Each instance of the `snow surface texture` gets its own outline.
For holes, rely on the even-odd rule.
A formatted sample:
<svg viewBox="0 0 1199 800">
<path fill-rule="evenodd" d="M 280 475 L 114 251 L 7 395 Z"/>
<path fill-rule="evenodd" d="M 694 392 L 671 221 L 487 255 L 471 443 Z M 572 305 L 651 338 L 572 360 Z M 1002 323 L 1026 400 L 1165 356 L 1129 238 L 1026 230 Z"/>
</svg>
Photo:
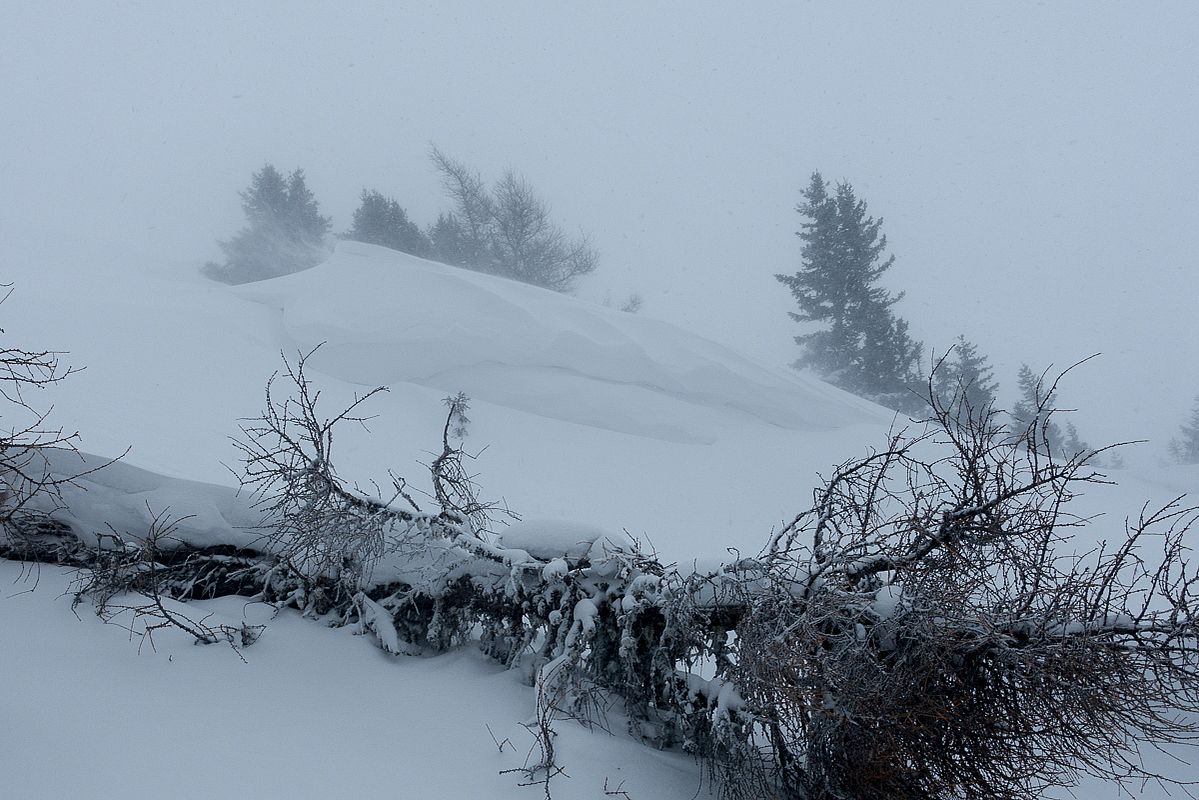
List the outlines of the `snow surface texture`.
<svg viewBox="0 0 1199 800">
<path fill-rule="evenodd" d="M 112 531 L 125 538 L 142 537 L 158 516 L 178 520 L 171 538 L 180 544 L 200 548 L 223 545 L 263 549 L 263 532 L 260 528 L 261 516 L 251 505 L 249 499 L 228 487 L 167 477 L 124 463 L 81 452 L 60 450 L 48 452 L 50 468 L 57 475 L 84 475 L 73 484 L 64 486 L 57 501 L 47 496 L 36 497 L 34 506 L 49 512 L 53 518 L 65 523 L 90 546 L 98 545 L 97 535 Z M 164 541 L 163 548 L 174 546 Z"/>
<path fill-rule="evenodd" d="M 412 383 L 446 392 L 464 391 L 473 398 L 541 416 L 670 442 L 711 444 L 710 417 L 725 411 L 789 430 L 828 430 L 881 419 L 878 408 L 820 382 L 766 369 L 716 343 L 651 318 L 625 313 L 503 278 L 458 269 L 373 245 L 341 240 L 332 258 L 313 269 L 237 289 L 242 295 L 279 310 L 281 339 L 304 351 L 326 342 L 312 367 L 351 383 L 367 386 Z M 686 413 L 687 405 L 705 413 Z"/>
<path fill-rule="evenodd" d="M 893 415 L 818 382 L 756 365 L 719 345 L 657 321 L 347 241 L 327 263 L 301 274 L 235 289 L 213 285 L 188 270 L 102 254 L 90 265 L 25 259 L 9 262 L 17 293 L 0 310 L 9 343 L 65 350 L 85 370 L 43 395 L 59 423 L 82 431 L 89 461 L 133 449 L 122 463 L 90 476 L 70 497 L 72 520 L 85 529 L 142 530 L 152 514 L 192 515 L 179 535 L 199 545 L 228 525 L 252 541 L 255 517 L 222 461 L 233 465 L 236 420 L 259 412 L 264 384 L 280 357 L 328 341 L 309 366 L 330 412 L 376 384 L 392 390 L 370 401 L 370 431 L 350 426 L 339 433 L 334 457 L 343 476 L 366 483 L 392 467 L 421 486 L 429 451 L 439 450 L 444 396 L 462 390 L 473 396 L 468 447 L 487 448 L 475 463 L 486 496 L 502 496 L 527 519 L 503 531 L 505 546 L 570 559 L 628 543 L 621 531 L 648 538 L 667 560 L 712 561 L 759 550 L 773 527 L 808 505 L 818 472 L 882 443 Z M 61 570 L 42 569 L 36 593 L 12 563 L 0 567 L 0 674 L 5 674 L 3 762 L 13 764 L 5 790 L 13 797 L 315 796 L 536 797 L 496 771 L 518 765 L 531 741 L 516 723 L 532 713 L 532 691 L 471 652 L 417 659 L 390 657 L 365 639 L 281 614 L 241 661 L 226 646 L 192 647 L 181 638 L 161 637 L 158 655 L 138 651 L 120 628 L 76 621 L 58 597 L 68 580 Z M 571 778 L 555 788 L 555 798 L 600 797 L 605 776 L 637 797 L 692 797 L 700 771 L 687 759 L 563 723 L 559 748 Z M 1089 493 L 1079 511 L 1109 513 L 1089 535 L 1113 537 L 1126 513 L 1195 485 L 1195 470 L 1164 470 L 1151 474 L 1115 473 L 1122 486 Z M 232 600 L 194 606 L 220 621 L 261 620 L 264 610 Z M 483 724 L 522 749 L 498 753 Z M 1108 786 L 1088 787 L 1088 797 L 1114 797 Z M 71 742 L 69 768 L 63 768 L 62 742 Z"/>
<path fill-rule="evenodd" d="M 292 356 L 325 342 L 308 367 L 330 414 L 367 389 L 386 384 L 392 391 L 371 399 L 369 431 L 349 425 L 339 431 L 334 458 L 343 476 L 367 486 L 391 469 L 428 490 L 425 467 L 439 447 L 445 396 L 464 390 L 472 398 L 467 450 L 483 451 L 474 466 L 486 497 L 502 497 L 522 516 L 568 519 L 648 538 L 668 558 L 724 558 L 729 545 L 752 551 L 808 501 L 817 473 L 881 440 L 892 414 L 821 382 L 754 363 L 723 346 L 646 316 L 628 314 L 512 281 L 448 267 L 369 245 L 342 241 L 328 262 L 302 273 L 236 288 L 215 285 L 194 273 L 151 262 L 99 259 L 87 269 L 69 263 L 14 260 L 15 295 L 0 309 L 10 340 L 66 351 L 85 370 L 52 390 L 56 419 L 82 432 L 84 450 L 111 457 L 132 446 L 125 462 L 169 476 L 235 486 L 236 453 L 229 443 L 240 419 L 260 413 L 266 379 L 281 366 L 280 351 Z M 193 513 L 172 503 L 175 514 Z"/>
<path fill-rule="evenodd" d="M 209 624 L 239 624 L 245 618 L 268 626 L 260 640 L 245 652 L 246 664 L 226 645 L 193 646 L 189 638 L 166 630 L 155 636 L 157 651 L 136 645 L 119 627 L 103 625 L 82 606 L 79 620 L 70 612 L 68 571 L 49 567 L 23 575 L 18 564 L 0 561 L 0 668 L 5 688 L 0 695 L 0 764 L 6 765 L 3 797 L 30 800 L 69 798 L 148 800 L 155 798 L 241 798 L 303 800 L 322 798 L 482 798 L 532 800 L 542 796 L 540 787 L 522 789 L 518 775 L 498 775 L 500 770 L 521 767 L 533 739 L 520 723 L 531 718 L 532 690 L 519 683 L 519 671 L 507 671 L 470 649 L 430 658 L 391 657 L 376 647 L 373 636 L 354 636 L 349 629 L 329 629 L 289 611 L 272 618 L 268 608 L 236 598 L 189 604 L 181 610 L 198 618 L 212 612 Z M 553 781 L 555 800 L 592 800 L 622 782 L 633 798 L 689 800 L 700 786 L 700 772 L 687 755 L 655 751 L 628 738 L 562 721 L 555 744 L 570 777 Z M 499 752 L 487 727 L 505 746 Z"/>
</svg>

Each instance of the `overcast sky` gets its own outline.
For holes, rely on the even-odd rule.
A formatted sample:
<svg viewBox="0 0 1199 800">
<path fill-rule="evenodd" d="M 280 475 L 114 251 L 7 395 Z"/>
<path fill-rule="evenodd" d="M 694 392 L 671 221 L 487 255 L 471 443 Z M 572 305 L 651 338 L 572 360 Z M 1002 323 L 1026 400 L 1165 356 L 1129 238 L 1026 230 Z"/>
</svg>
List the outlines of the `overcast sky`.
<svg viewBox="0 0 1199 800">
<path fill-rule="evenodd" d="M 643 294 L 646 314 L 665 317 L 778 365 L 795 357 L 789 296 L 771 275 L 797 268 L 798 193 L 813 170 L 851 183 L 880 217 L 897 261 L 887 281 L 908 296 L 897 308 L 924 342 L 943 349 L 961 331 L 992 355 L 1009 398 L 1019 362 L 1063 365 L 1098 351 L 1105 356 L 1065 385 L 1062 403 L 1083 406 L 1078 421 L 1084 438 L 1169 437 L 1199 391 L 1194 313 L 1199 261 L 1199 6 L 1193 3 L 814 4 L 636 3 L 30 3 L 0 2 L 0 258 L 44 258 L 86 270 L 91 262 L 154 261 L 166 269 L 190 269 L 219 254 L 215 244 L 242 223 L 237 193 L 264 162 L 303 169 L 336 230 L 345 230 L 363 186 L 393 195 L 423 224 L 445 205 L 426 155 L 431 142 L 492 177 L 513 166 L 542 191 L 565 226 L 589 231 L 603 261 L 579 294 L 598 300 Z"/>
</svg>

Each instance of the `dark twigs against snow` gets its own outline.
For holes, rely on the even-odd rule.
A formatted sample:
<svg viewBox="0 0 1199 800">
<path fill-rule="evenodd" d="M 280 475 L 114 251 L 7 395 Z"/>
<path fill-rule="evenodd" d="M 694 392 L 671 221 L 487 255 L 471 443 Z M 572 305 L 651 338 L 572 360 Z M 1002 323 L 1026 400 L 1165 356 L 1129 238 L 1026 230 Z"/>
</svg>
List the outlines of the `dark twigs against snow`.
<svg viewBox="0 0 1199 800">
<path fill-rule="evenodd" d="M 52 522 L 48 510 L 60 502 L 62 489 L 94 470 L 65 474 L 52 470 L 49 457 L 55 451 L 74 450 L 79 438 L 78 432 L 68 432 L 49 423 L 50 407 L 40 408 L 33 404 L 33 396 L 74 374 L 75 368 L 63 366 L 60 359 L 63 354 L 51 351 L 6 347 L 0 350 L 0 395 L 6 402 L 0 425 L 0 555 L 36 556 L 39 549 L 63 554 L 73 546 L 64 543 L 59 526 Z M 7 285 L 0 285 L 2 304 L 12 291 Z"/>
<path fill-rule="evenodd" d="M 475 457 L 451 442 L 457 440 L 460 444 L 468 434 L 470 421 L 466 414 L 469 409 L 469 399 L 462 391 L 443 400 L 448 410 L 442 433 L 442 450 L 430 466 L 435 499 L 442 508 L 455 510 L 469 521 L 474 530 L 482 532 L 492 532 L 492 514 L 498 511 L 508 518 L 517 518 L 514 514 L 499 502 L 480 500 L 477 476 L 466 469 L 466 463 Z"/>
<path fill-rule="evenodd" d="M 242 436 L 233 442 L 243 455 L 241 486 L 252 493 L 269 527 L 272 547 L 284 561 L 294 564 L 302 573 L 316 575 L 350 573 L 354 582 L 360 580 L 364 566 L 380 558 L 388 547 L 388 527 L 394 518 L 412 520 L 419 509 L 402 510 L 344 486 L 332 462 L 335 428 L 340 422 L 364 425 L 367 420 L 356 411 L 371 396 L 387 390 L 379 387 L 358 398 L 338 413 L 322 418 L 319 414 L 320 393 L 305 375 L 307 363 L 319 346 L 291 363 L 284 357 L 288 394 L 280 398 L 275 390 L 280 373 L 273 375 L 266 386 L 266 407 L 260 417 L 242 422 Z M 394 488 L 396 499 L 408 499 L 400 482 Z"/>
<path fill-rule="evenodd" d="M 148 643 L 153 650 L 155 633 L 168 629 L 178 629 L 201 644 L 229 643 L 237 652 L 256 641 L 262 630 L 262 626 L 221 624 L 210 625 L 207 618 L 195 619 L 176 600 L 193 597 L 197 586 L 205 586 L 211 592 L 225 579 L 233 580 L 224 593 L 234 593 L 240 582 L 235 575 L 253 574 L 256 565 L 250 557 L 213 553 L 198 553 L 181 550 L 174 536 L 181 519 L 170 517 L 166 511 L 155 513 L 151 510 L 152 521 L 148 529 L 139 535 L 120 535 L 115 530 L 100 536 L 100 544 L 86 562 L 75 582 L 72 608 L 89 601 L 105 622 L 121 625 L 143 646 Z"/>
<path fill-rule="evenodd" d="M 969 392 L 938 393 L 929 379 L 930 416 L 913 431 L 893 431 L 882 449 L 838 466 L 803 512 L 769 538 L 762 552 L 704 573 L 678 571 L 625 536 L 561 542 L 550 529 L 531 539 L 516 528 L 496 529 L 464 463 L 466 397 L 448 397 L 441 451 L 430 464 L 434 509 L 421 510 L 409 483 L 394 477 L 389 499 L 346 485 L 332 463 L 335 427 L 362 421 L 363 396 L 330 417 L 320 411 L 320 394 L 305 373 L 309 352 L 283 370 L 290 392 L 282 397 L 270 380 L 264 414 L 243 424 L 244 481 L 265 514 L 261 550 L 191 549 L 169 539 L 174 522 L 161 515 L 142 538 L 111 535 L 99 546 L 37 551 L 42 558 L 85 564 L 92 570 L 79 591 L 105 613 L 130 612 L 148 637 L 167 626 L 185 630 L 199 641 L 249 642 L 255 632 L 209 626 L 180 614 L 171 600 L 234 593 L 297 609 L 330 624 L 354 625 L 391 654 L 434 652 L 471 641 L 524 676 L 537 688 L 532 750 L 516 774 L 548 795 L 563 771 L 554 744 L 554 724 L 565 718 L 605 726 L 619 714 L 630 734 L 656 747 L 678 747 L 703 760 L 723 797 L 870 800 L 878 798 L 1037 798 L 1087 772 L 1130 787 L 1158 777 L 1143 770 L 1137 748 L 1187 743 L 1199 733 L 1199 625 L 1196 621 L 1199 579 L 1186 543 L 1197 512 L 1178 501 L 1139 514 L 1092 552 L 1077 553 L 1072 530 L 1097 523 L 1069 512 L 1078 492 L 1106 482 L 1089 449 L 1067 455 L 1045 444 L 1053 391 L 1043 394 L 1014 434 L 988 402 L 976 406 Z"/>
<path fill-rule="evenodd" d="M 1041 445 L 1048 406 L 1041 404 L 1018 437 L 1008 435 L 989 406 L 963 415 L 933 398 L 930 432 L 913 438 L 897 433 L 884 451 L 842 466 L 815 496 L 815 505 L 772 539 L 768 554 L 770 583 L 739 628 L 742 657 L 734 674 L 774 755 L 772 768 L 793 797 L 1040 797 L 1047 786 L 1071 784 L 1081 771 L 1118 781 L 1145 777 L 1134 751 L 1139 744 L 1187 741 L 1195 735 L 1195 720 L 1179 713 L 1199 701 L 1195 571 L 1183 541 L 1196 513 L 1175 503 L 1153 512 L 1146 510 L 1119 535 L 1118 543 L 1080 556 L 1065 548 L 1070 528 L 1088 523 L 1066 511 L 1078 488 L 1103 482 L 1086 452 L 1061 461 Z"/>
</svg>

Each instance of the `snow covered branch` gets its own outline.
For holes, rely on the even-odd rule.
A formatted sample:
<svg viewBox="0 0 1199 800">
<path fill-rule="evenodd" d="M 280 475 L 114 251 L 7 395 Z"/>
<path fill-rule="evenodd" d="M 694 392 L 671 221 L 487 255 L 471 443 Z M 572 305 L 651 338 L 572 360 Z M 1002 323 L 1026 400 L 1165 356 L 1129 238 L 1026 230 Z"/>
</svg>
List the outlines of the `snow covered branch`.
<svg viewBox="0 0 1199 800">
<path fill-rule="evenodd" d="M 345 483 L 334 466 L 334 432 L 341 423 L 362 423 L 362 398 L 326 417 L 305 368 L 310 352 L 285 368 L 291 391 L 282 400 L 269 382 L 265 412 L 242 427 L 243 481 L 263 514 L 263 537 L 253 549 L 170 542 L 170 523 L 157 518 L 144 542 L 124 535 L 42 554 L 91 569 L 83 594 L 103 609 L 131 611 L 147 635 L 165 625 L 181 628 L 202 641 L 243 635 L 190 622 L 171 602 L 230 593 L 253 597 L 369 633 L 392 655 L 435 651 L 472 641 L 537 686 L 539 757 L 524 776 L 544 787 L 557 772 L 549 723 L 560 717 L 601 722 L 611 701 L 620 701 L 632 735 L 658 747 L 679 746 L 704 759 L 725 798 L 1036 798 L 1049 786 L 1069 785 L 1082 771 L 1120 781 L 1151 779 L 1136 757 L 1137 747 L 1183 744 L 1199 734 L 1199 664 L 1199 571 L 1190 559 L 1189 536 L 1199 511 L 1178 501 L 1139 513 L 1103 547 L 1080 553 L 1069 534 L 1092 521 L 1068 510 L 1079 490 L 1107 482 L 1092 466 L 1093 451 L 1062 458 L 1038 445 L 1045 421 L 1038 415 L 1012 435 L 990 407 L 962 407 L 931 392 L 930 417 L 916 431 L 894 430 L 881 449 L 839 466 L 813 495 L 812 506 L 769 539 L 762 553 L 703 572 L 678 570 L 630 539 L 566 524 L 526 522 L 496 529 L 463 460 L 466 396 L 448 397 L 441 451 L 430 464 L 434 509 L 422 510 L 409 483 L 394 476 L 388 500 Z"/>
<path fill-rule="evenodd" d="M 770 741 L 769 777 L 789 797 L 1040 797 L 1047 786 L 1068 785 L 1083 771 L 1117 781 L 1149 779 L 1135 755 L 1139 746 L 1186 742 L 1199 732 L 1195 718 L 1182 712 L 1199 702 L 1199 624 L 1195 615 L 1197 577 L 1185 543 L 1198 511 L 1174 502 L 1127 525 L 1115 548 L 1080 554 L 1071 549 L 1070 530 L 1090 522 L 1067 511 L 1080 488 L 1106 482 L 1091 466 L 1093 452 L 1059 460 L 1037 444 L 1045 420 L 1036 418 L 1013 436 L 997 423 L 995 410 L 948 407 L 933 394 L 928 434 L 893 437 L 886 451 L 842 466 L 816 495 L 816 504 L 773 540 L 763 558 L 770 567 L 769 589 L 756 597 L 738 629 L 739 659 L 731 675 L 756 717 L 750 740 Z"/>
<path fill-rule="evenodd" d="M 93 468 L 66 474 L 52 469 L 49 455 L 54 452 L 75 449 L 80 434 L 49 425 L 50 407 L 40 408 L 33 404 L 32 395 L 71 376 L 77 369 L 62 364 L 60 352 L 5 347 L 0 350 L 0 397 L 7 401 L 3 413 L 4 425 L 0 429 L 0 553 L 28 557 L 43 548 L 58 552 L 62 543 L 46 509 L 59 504 L 61 490 L 90 473 Z M 0 299 L 2 304 L 12 292 L 8 285 L 0 285 L 5 292 Z"/>
</svg>

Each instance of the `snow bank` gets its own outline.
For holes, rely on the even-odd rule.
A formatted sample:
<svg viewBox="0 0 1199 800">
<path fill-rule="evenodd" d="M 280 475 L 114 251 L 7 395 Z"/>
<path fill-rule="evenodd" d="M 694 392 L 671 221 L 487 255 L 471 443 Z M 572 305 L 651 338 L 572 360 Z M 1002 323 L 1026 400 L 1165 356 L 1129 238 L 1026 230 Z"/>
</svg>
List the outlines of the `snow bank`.
<svg viewBox="0 0 1199 800">
<path fill-rule="evenodd" d="M 19 563 L 0 561 L 0 668 L 9 689 L 0 700 L 4 723 L 0 736 L 6 765 L 4 796 L 26 800 L 79 797 L 107 800 L 172 797 L 292 799 L 353 797 L 530 799 L 541 796 L 539 790 L 520 786 L 520 776 L 499 771 L 521 767 L 533 742 L 520 722 L 528 718 L 535 699 L 516 671 L 505 671 L 473 648 L 429 658 L 393 658 L 347 628 L 333 629 L 238 598 L 189 603 L 186 611 L 213 624 L 267 624 L 263 637 L 245 652 L 246 664 L 227 646 L 198 647 L 177 631 L 163 630 L 142 651 L 123 628 L 102 624 L 82 606 L 77 619 L 70 611 L 70 570 L 47 566 L 22 574 Z M 553 783 L 555 800 L 603 798 L 604 781 L 624 787 L 633 798 L 692 799 L 701 780 L 700 767 L 686 754 L 655 751 L 625 736 L 611 736 L 564 721 L 556 724 L 558 757 L 569 773 Z"/>
<path fill-rule="evenodd" d="M 502 530 L 500 535 L 503 547 L 522 550 L 536 558 L 545 561 L 562 558 L 572 562 L 595 553 L 602 555 L 604 550 L 611 552 L 618 550 L 630 551 L 636 544 L 626 533 L 614 534 L 597 526 L 570 520 L 542 519 L 525 519 Z"/>
<path fill-rule="evenodd" d="M 474 398 L 543 416 L 641 436 L 681 442 L 711 441 L 711 432 L 687 423 L 677 407 L 687 404 L 742 415 L 789 430 L 825 430 L 890 418 L 874 406 L 816 380 L 767 369 L 721 345 L 657 320 L 614 310 L 518 282 L 451 267 L 371 245 L 342 240 L 328 262 L 300 273 L 237 288 L 239 294 L 277 310 L 281 332 L 299 350 L 327 342 L 312 367 L 358 385 L 383 385 L 408 382 L 448 392 L 462 390 Z"/>
<path fill-rule="evenodd" d="M 256 528 L 260 521 L 260 514 L 252 508 L 248 499 L 229 487 L 167 477 L 121 462 L 85 453 L 66 450 L 46 451 L 51 472 L 59 476 L 83 475 L 72 484 L 62 487 L 60 500 L 45 496 L 36 499 L 38 505 L 55 519 L 68 525 L 85 543 L 95 546 L 98 535 L 114 532 L 122 536 L 142 537 L 157 518 L 177 521 L 171 539 L 195 547 L 231 545 L 239 547 L 261 546 L 262 531 Z M 163 540 L 162 547 L 171 547 L 170 542 Z"/>
</svg>

